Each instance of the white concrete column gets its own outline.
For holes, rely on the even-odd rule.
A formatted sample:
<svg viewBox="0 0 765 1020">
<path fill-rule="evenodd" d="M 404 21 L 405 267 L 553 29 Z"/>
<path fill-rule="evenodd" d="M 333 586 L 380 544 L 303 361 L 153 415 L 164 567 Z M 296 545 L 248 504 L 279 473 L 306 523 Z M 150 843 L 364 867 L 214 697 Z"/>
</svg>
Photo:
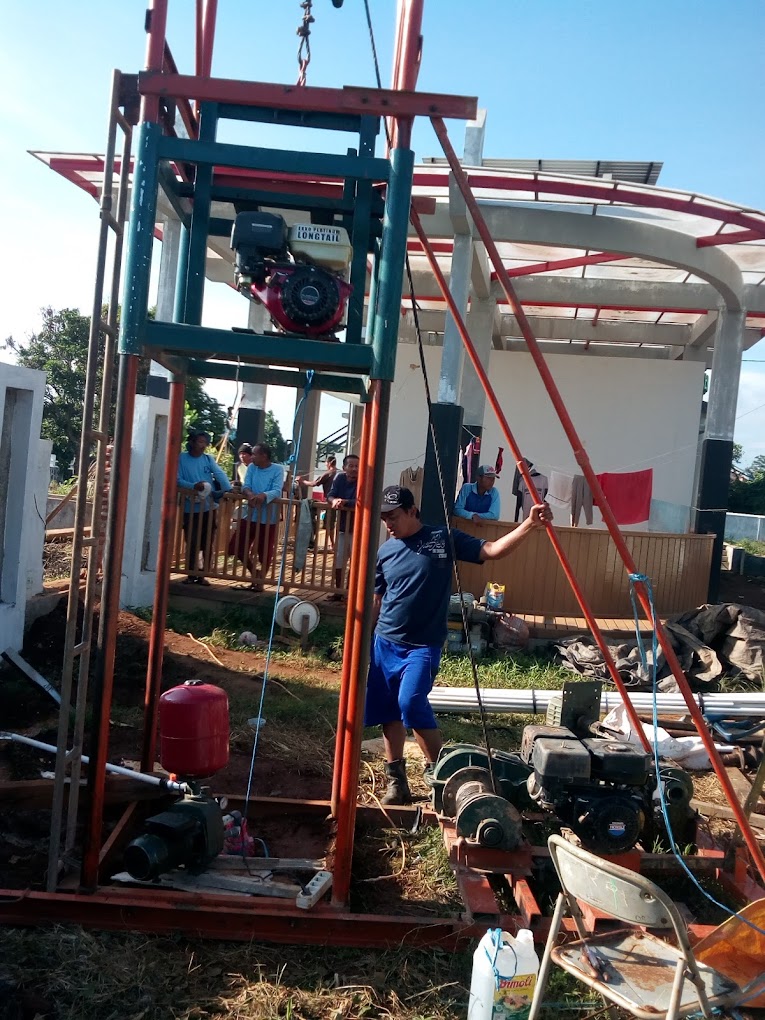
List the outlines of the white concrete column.
<svg viewBox="0 0 765 1020">
<path fill-rule="evenodd" d="M 155 584 L 169 409 L 169 400 L 150 396 L 137 395 L 131 442 L 131 461 L 120 594 L 120 608 L 152 605 Z"/>
<path fill-rule="evenodd" d="M 463 200 L 450 174 L 449 190 L 450 196 L 450 213 L 455 232 L 450 277 L 450 291 L 463 318 L 467 312 L 470 289 L 473 254 L 473 227 Z M 437 402 L 456 404 L 458 400 L 464 355 L 462 341 L 453 318 L 447 311 L 445 326 Z M 485 131 L 486 110 L 479 110 L 477 119 L 466 126 L 463 164 L 467 166 L 481 166 Z"/>
<path fill-rule="evenodd" d="M 723 307 L 718 311 L 711 372 L 705 435 L 705 439 L 733 441 L 737 401 L 743 349 L 746 310 L 732 311 Z"/>
<path fill-rule="evenodd" d="M 265 416 L 265 410 L 267 394 L 267 386 L 264 384 L 244 383 L 241 407 L 245 409 L 261 411 Z M 261 334 L 268 328 L 269 322 L 268 314 L 264 306 L 250 301 L 248 312 L 248 327 Z M 250 441 L 244 438 L 240 441 Z"/>
<path fill-rule="evenodd" d="M 267 393 L 267 385 L 244 382 L 242 386 L 242 394 L 237 415 L 237 424 L 236 447 L 245 442 L 255 444 L 262 441 Z M 248 316 L 248 327 L 258 333 L 262 333 L 268 326 L 268 316 L 264 307 L 249 301 Z"/>
<path fill-rule="evenodd" d="M 164 219 L 160 261 L 156 315 L 157 321 L 172 322 L 177 284 L 177 271 L 179 256 L 182 224 L 178 218 L 169 216 Z M 150 361 L 150 375 L 169 381 L 172 379 L 172 373 L 158 362 Z"/>
<path fill-rule="evenodd" d="M 179 257 L 182 225 L 178 217 L 169 217 L 164 218 L 158 285 L 156 316 L 157 321 L 173 322 L 173 317 L 176 291 L 177 287 L 177 272 Z"/>
<path fill-rule="evenodd" d="M 717 600 L 721 567 L 727 502 L 730 482 L 737 400 L 743 347 L 746 313 L 744 309 L 732 311 L 726 307 L 720 307 L 717 318 L 705 431 L 698 474 L 698 490 L 696 498 L 695 530 L 700 533 L 715 534 L 715 540 L 709 581 L 708 600 L 713 603 Z"/>
<path fill-rule="evenodd" d="M 321 390 L 311 390 L 307 396 L 304 410 L 301 410 L 302 426 L 302 432 L 300 449 L 295 467 L 295 474 L 313 474 L 315 463 L 318 434 L 318 425 L 321 397 Z M 298 390 L 296 394 L 296 412 L 303 395 L 303 390 Z"/>
<path fill-rule="evenodd" d="M 491 351 L 494 321 L 496 312 L 496 304 L 493 298 L 477 299 L 473 298 L 466 322 L 469 334 L 476 348 L 481 363 L 487 370 Z M 465 427 L 483 426 L 486 397 L 483 387 L 471 363 L 467 362 L 463 368 L 460 402 L 464 409 L 463 423 Z"/>
<path fill-rule="evenodd" d="M 40 520 L 46 513 L 45 500 L 40 491 L 40 436 L 46 373 L 0 362 L 0 650 L 7 648 L 17 651 L 22 647 L 30 568 L 36 573 L 35 563 L 41 562 L 44 525 Z M 46 452 L 49 465 L 49 446 Z"/>
</svg>

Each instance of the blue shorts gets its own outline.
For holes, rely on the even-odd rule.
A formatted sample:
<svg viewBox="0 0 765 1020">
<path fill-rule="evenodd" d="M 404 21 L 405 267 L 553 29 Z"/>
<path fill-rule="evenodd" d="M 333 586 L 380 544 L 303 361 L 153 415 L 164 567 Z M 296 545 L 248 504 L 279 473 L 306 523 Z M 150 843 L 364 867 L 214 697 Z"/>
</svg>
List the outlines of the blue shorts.
<svg viewBox="0 0 765 1020">
<path fill-rule="evenodd" d="M 440 664 L 441 646 L 416 647 L 395 643 L 375 634 L 373 642 L 367 685 L 364 726 L 382 725 L 391 722 L 402 721 L 406 727 L 416 729 L 437 729 L 437 723 L 427 697 L 432 688 Z"/>
</svg>

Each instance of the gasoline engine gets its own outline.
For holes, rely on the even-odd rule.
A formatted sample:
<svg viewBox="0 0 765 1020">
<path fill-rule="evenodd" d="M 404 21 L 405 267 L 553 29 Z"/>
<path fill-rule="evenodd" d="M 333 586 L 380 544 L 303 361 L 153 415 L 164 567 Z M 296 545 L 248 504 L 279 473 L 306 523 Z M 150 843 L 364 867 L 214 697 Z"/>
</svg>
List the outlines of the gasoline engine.
<svg viewBox="0 0 765 1020">
<path fill-rule="evenodd" d="M 235 273 L 237 290 L 265 306 L 276 326 L 285 333 L 309 337 L 331 337 L 341 325 L 352 289 L 346 278 L 350 264 L 352 251 L 347 232 L 343 227 L 299 223 L 289 227 L 281 215 L 264 212 L 241 212 L 236 217 L 231 237 L 231 247 L 235 253 Z"/>
<path fill-rule="evenodd" d="M 224 822 L 220 805 L 200 783 L 227 765 L 229 753 L 229 719 L 227 694 L 220 688 L 194 679 L 163 693 L 159 705 L 160 760 L 165 769 L 187 785 L 188 792 L 165 810 L 146 819 L 144 833 L 132 841 L 125 850 L 124 867 L 134 879 L 145 882 L 180 865 L 193 872 L 201 872 L 224 849 Z"/>
<path fill-rule="evenodd" d="M 638 841 L 650 847 L 656 835 L 666 836 L 658 793 L 653 755 L 602 730 L 599 723 L 600 683 L 583 681 L 568 685 L 550 704 L 545 725 L 531 725 L 524 728 L 520 753 L 492 752 L 492 766 L 499 790 L 493 789 L 486 750 L 468 744 L 444 748 L 434 770 L 433 806 L 440 813 L 455 819 L 456 833 L 482 845 L 511 850 L 522 842 L 519 811 L 536 806 L 554 815 L 577 836 L 585 848 L 601 854 L 618 854 L 633 848 Z M 693 789 L 691 779 L 683 769 L 661 762 L 659 774 L 675 840 L 688 843 L 694 839 L 695 813 L 690 805 Z"/>
<path fill-rule="evenodd" d="M 453 595 L 449 603 L 447 621 L 447 651 L 451 654 L 467 654 L 471 652 L 474 659 L 481 659 L 486 653 L 491 633 L 492 621 L 498 614 L 492 613 L 484 606 L 474 601 L 472 596 L 466 592 L 463 596 L 467 629 L 466 633 L 462 610 L 464 605 L 459 595 Z"/>
</svg>

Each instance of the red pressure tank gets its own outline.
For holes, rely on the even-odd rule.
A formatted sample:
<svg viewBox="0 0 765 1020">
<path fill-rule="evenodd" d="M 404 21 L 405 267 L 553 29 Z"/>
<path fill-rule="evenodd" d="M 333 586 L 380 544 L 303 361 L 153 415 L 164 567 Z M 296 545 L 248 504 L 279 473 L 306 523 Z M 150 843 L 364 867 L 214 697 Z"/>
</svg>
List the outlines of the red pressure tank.
<svg viewBox="0 0 765 1020">
<path fill-rule="evenodd" d="M 181 777 L 191 779 L 209 777 L 224 767 L 229 761 L 229 721 L 228 698 L 224 690 L 199 680 L 190 680 L 165 692 L 159 700 L 160 761 L 164 769 Z"/>
</svg>

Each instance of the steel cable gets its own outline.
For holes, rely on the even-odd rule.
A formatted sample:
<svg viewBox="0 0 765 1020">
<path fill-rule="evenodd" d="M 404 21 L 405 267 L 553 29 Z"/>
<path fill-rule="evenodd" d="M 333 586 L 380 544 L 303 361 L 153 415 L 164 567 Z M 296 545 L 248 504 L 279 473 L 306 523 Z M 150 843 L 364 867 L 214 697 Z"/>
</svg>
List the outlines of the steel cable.
<svg viewBox="0 0 765 1020">
<path fill-rule="evenodd" d="M 438 477 L 444 515 L 461 613 L 462 623 L 476 696 L 484 744 L 492 786 L 496 795 L 501 795 L 494 768 L 486 714 L 483 703 L 475 658 L 471 642 L 467 609 L 465 602 L 452 530 L 449 526 L 449 509 L 437 436 L 433 422 L 431 392 L 425 359 L 419 316 L 419 311 L 408 252 L 405 258 L 405 266 L 412 307 L 413 321 L 415 328 L 428 412 L 428 422 Z M 364 0 L 365 11 L 373 58 L 377 87 L 381 90 L 382 84 L 374 32 L 368 0 Z M 392 139 L 386 122 L 385 131 L 389 147 Z"/>
</svg>

